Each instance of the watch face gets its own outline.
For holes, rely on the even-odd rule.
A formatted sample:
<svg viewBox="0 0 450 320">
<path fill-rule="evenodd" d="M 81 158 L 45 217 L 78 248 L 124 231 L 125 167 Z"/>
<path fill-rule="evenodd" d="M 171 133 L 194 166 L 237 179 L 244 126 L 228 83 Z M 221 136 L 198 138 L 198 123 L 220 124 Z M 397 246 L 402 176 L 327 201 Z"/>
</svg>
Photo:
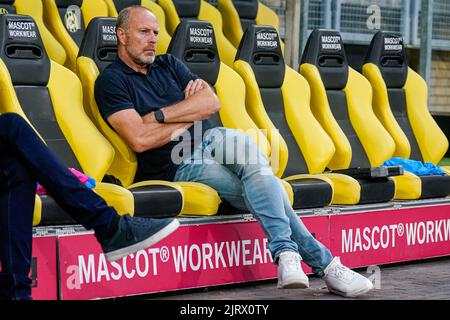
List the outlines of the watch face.
<svg viewBox="0 0 450 320">
<path fill-rule="evenodd" d="M 164 115 L 162 111 L 161 110 L 157 110 L 155 113 L 155 117 L 158 122 L 163 123 L 164 123 Z"/>
</svg>

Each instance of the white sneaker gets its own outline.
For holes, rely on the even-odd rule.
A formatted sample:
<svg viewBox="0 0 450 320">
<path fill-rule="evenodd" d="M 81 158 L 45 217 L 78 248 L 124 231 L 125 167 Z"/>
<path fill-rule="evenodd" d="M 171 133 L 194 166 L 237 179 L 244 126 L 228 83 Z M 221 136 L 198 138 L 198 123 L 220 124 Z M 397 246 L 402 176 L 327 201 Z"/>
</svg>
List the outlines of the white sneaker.
<svg viewBox="0 0 450 320">
<path fill-rule="evenodd" d="M 278 268 L 278 288 L 309 288 L 309 279 L 303 271 L 301 267 L 301 258 L 299 254 L 295 252 L 291 251 L 284 251 L 279 255 Z"/>
<path fill-rule="evenodd" d="M 325 281 L 329 291 L 336 294 L 341 295 L 345 297 L 356 297 L 361 295 L 373 289 L 373 285 L 371 281 L 365 277 L 353 271 L 347 267 L 341 264 L 339 257 L 335 257 L 327 267 L 324 271 L 325 275 L 323 278 Z"/>
</svg>

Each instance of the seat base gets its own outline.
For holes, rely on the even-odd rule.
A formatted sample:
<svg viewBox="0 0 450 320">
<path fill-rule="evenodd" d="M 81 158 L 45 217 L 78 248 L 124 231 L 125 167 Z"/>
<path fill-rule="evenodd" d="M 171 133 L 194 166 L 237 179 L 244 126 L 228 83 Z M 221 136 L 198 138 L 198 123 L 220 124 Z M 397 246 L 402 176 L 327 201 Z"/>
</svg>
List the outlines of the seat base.
<svg viewBox="0 0 450 320">
<path fill-rule="evenodd" d="M 175 217 L 181 212 L 183 205 L 183 196 L 181 192 L 175 188 L 165 185 L 145 185 L 128 188 L 133 193 L 135 206 L 134 216 L 158 218 L 169 217 Z"/>
<path fill-rule="evenodd" d="M 289 180 L 288 182 L 292 187 L 294 194 L 294 198 L 293 209 L 303 209 L 319 207 L 323 207 L 329 205 L 331 202 L 333 194 L 333 190 L 331 185 L 325 181 L 320 179 L 307 178 L 303 179 L 299 179 Z"/>
<path fill-rule="evenodd" d="M 419 176 L 422 184 L 422 191 L 420 199 L 432 198 L 439 197 L 445 197 L 450 194 L 450 176 L 444 176 L 432 175 L 430 176 Z"/>
<path fill-rule="evenodd" d="M 379 178 L 375 179 L 356 179 L 361 186 L 361 195 L 359 204 L 364 204 L 382 202 L 387 202 L 393 199 L 395 194 L 395 182 L 387 178 Z"/>
<path fill-rule="evenodd" d="M 42 206 L 41 220 L 39 226 L 61 225 L 74 224 L 78 223 L 62 209 L 51 196 L 47 195 L 40 195 Z"/>
</svg>

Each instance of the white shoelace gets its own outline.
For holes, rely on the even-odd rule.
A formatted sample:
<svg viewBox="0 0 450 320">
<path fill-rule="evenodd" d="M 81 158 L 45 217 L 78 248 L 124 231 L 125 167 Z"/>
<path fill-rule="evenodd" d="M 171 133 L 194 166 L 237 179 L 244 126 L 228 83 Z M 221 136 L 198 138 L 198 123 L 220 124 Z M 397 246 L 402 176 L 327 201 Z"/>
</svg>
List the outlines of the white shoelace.
<svg viewBox="0 0 450 320">
<path fill-rule="evenodd" d="M 287 267 L 296 271 L 298 271 L 300 268 L 300 261 L 301 261 L 300 257 L 296 255 L 291 255 L 285 262 Z"/>
<path fill-rule="evenodd" d="M 351 270 L 340 264 L 339 264 L 336 266 L 331 270 L 330 269 L 331 275 L 332 275 L 336 277 L 345 281 L 349 281 L 354 277 L 354 273 Z"/>
</svg>

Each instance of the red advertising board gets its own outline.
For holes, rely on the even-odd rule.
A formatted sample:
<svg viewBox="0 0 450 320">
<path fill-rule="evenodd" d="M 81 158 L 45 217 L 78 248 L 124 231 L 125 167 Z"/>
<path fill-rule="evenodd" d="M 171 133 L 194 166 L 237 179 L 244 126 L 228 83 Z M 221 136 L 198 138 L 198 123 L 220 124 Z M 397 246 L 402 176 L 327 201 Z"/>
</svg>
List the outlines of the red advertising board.
<svg viewBox="0 0 450 320">
<path fill-rule="evenodd" d="M 56 255 L 57 251 L 56 244 L 56 236 L 45 236 L 43 237 L 34 237 L 33 240 L 32 261 L 31 274 L 30 274 L 32 281 L 32 296 L 34 300 L 55 300 L 58 298 L 57 293 L 57 260 Z"/>
<path fill-rule="evenodd" d="M 374 265 L 416 260 L 446 255 L 450 255 L 450 206 L 446 205 L 426 206 L 414 208 L 408 208 L 351 214 L 330 215 L 330 237 L 332 254 L 341 256 L 341 260 L 349 266 L 354 267 Z"/>
<path fill-rule="evenodd" d="M 276 268 L 272 261 L 267 245 L 267 240 L 259 224 L 253 221 L 225 223 L 182 226 L 174 233 L 156 245 L 112 263 L 107 262 L 93 234 L 61 236 L 59 240 L 60 271 L 61 277 L 61 299 L 89 299 L 115 297 L 217 285 L 276 278 Z M 303 217 L 303 221 L 310 231 L 325 245 L 329 245 L 328 216 Z M 310 272 L 310 269 L 305 267 L 305 271 Z"/>
</svg>

